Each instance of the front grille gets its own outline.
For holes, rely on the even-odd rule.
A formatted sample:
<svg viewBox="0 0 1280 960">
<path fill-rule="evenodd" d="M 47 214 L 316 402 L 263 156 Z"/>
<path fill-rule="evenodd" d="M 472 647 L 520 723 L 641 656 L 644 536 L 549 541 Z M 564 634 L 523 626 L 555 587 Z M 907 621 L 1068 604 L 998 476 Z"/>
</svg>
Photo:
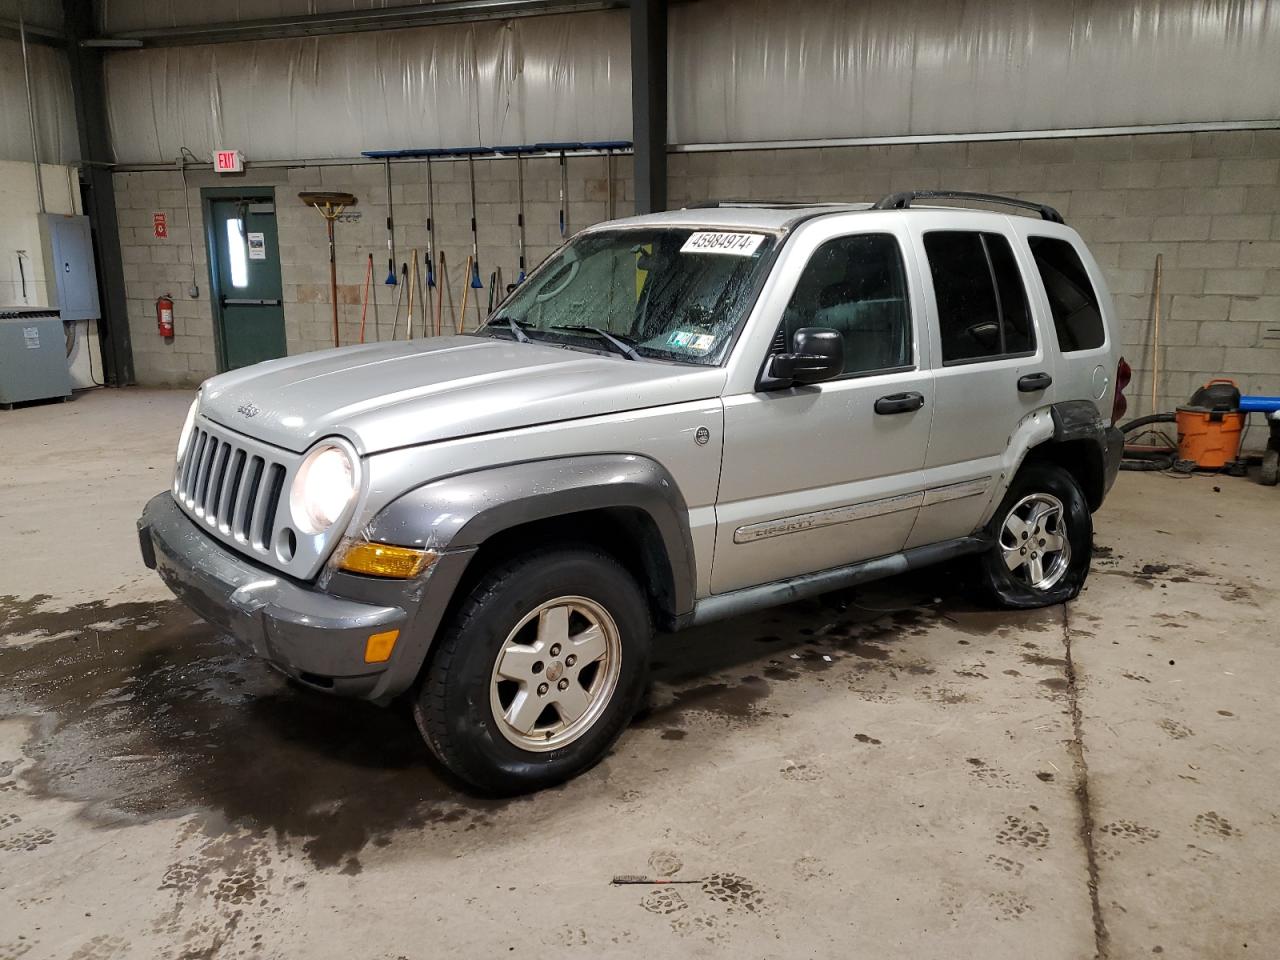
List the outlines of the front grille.
<svg viewBox="0 0 1280 960">
<path fill-rule="evenodd" d="M 188 514 L 242 549 L 266 557 L 270 557 L 276 528 L 277 513 L 288 471 L 286 463 L 255 443 L 253 447 L 224 433 L 201 425 L 194 430 L 182 461 L 177 465 L 174 487 L 175 497 Z"/>
</svg>

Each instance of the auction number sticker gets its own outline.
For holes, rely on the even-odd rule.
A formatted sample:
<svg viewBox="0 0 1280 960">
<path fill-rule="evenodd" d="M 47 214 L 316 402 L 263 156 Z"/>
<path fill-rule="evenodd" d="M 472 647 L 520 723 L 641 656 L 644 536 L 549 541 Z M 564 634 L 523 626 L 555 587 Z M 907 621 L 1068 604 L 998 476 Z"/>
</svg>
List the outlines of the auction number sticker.
<svg viewBox="0 0 1280 960">
<path fill-rule="evenodd" d="M 692 234 L 681 248 L 681 253 L 708 253 L 741 256 L 752 256 L 764 240 L 764 235 L 760 234 L 711 231 L 700 231 Z"/>
</svg>

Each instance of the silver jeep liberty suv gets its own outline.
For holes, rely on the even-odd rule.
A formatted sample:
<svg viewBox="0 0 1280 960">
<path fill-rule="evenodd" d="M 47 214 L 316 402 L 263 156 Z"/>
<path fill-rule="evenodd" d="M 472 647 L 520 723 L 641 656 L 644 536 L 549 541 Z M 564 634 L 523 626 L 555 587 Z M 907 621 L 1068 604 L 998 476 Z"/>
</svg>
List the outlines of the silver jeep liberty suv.
<svg viewBox="0 0 1280 960">
<path fill-rule="evenodd" d="M 474 334 L 313 352 L 222 374 L 204 383 L 181 431 L 172 488 L 150 500 L 138 524 L 143 558 L 190 607 L 305 687 L 386 703 L 406 693 L 429 749 L 458 776 L 487 791 L 513 793 L 557 783 L 590 767 L 624 730 L 644 691 L 652 633 L 737 615 L 967 554 L 989 600 L 1006 607 L 1034 607 L 1075 598 L 1090 568 L 1092 519 L 1117 474 L 1127 366 L 1119 357 L 1111 301 L 1100 270 L 1080 238 L 1051 207 L 996 196 L 911 192 L 872 205 L 724 203 L 600 224 L 581 232 L 517 287 Z M 1033 217 L 919 203 L 934 196 L 1027 208 Z"/>
</svg>

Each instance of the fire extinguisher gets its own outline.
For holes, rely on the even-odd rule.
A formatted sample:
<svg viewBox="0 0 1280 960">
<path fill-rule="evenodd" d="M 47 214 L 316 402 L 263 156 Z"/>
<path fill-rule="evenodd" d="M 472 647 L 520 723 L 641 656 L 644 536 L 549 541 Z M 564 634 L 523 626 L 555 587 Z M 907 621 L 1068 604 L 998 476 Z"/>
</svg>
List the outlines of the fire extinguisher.
<svg viewBox="0 0 1280 960">
<path fill-rule="evenodd" d="M 172 338 L 174 334 L 173 311 L 173 301 L 170 295 L 163 295 L 156 300 L 156 309 L 158 332 L 163 338 Z"/>
</svg>

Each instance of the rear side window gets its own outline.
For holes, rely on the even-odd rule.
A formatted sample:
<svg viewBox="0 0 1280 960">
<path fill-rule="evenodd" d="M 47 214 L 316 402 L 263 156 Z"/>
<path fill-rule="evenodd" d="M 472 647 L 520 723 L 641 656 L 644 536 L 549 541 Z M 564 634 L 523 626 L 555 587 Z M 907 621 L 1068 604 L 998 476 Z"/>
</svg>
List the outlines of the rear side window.
<svg viewBox="0 0 1280 960">
<path fill-rule="evenodd" d="M 1045 289 L 1055 327 L 1060 350 L 1066 352 L 1094 349 L 1105 345 L 1105 332 L 1097 295 L 1078 254 L 1071 243 L 1061 239 L 1030 235 L 1028 242 Z"/>
<path fill-rule="evenodd" d="M 944 363 L 964 362 L 1032 352 L 1036 345 L 1026 292 L 1009 241 L 1000 234 L 964 231 L 933 231 L 923 237 L 936 298 Z"/>
</svg>

